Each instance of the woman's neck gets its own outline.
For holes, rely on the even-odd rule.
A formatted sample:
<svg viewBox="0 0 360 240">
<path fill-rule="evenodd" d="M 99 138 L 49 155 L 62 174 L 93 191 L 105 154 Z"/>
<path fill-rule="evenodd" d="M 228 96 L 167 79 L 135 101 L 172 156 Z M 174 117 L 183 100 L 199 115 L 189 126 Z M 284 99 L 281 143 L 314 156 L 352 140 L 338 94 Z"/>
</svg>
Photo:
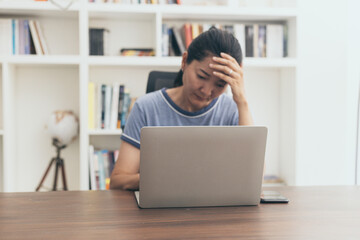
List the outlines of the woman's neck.
<svg viewBox="0 0 360 240">
<path fill-rule="evenodd" d="M 190 112 L 195 112 L 201 109 L 194 109 L 194 108 L 187 99 L 184 90 L 183 86 L 181 86 L 179 87 L 168 89 L 166 91 L 171 100 L 179 107 L 184 110 Z"/>
</svg>

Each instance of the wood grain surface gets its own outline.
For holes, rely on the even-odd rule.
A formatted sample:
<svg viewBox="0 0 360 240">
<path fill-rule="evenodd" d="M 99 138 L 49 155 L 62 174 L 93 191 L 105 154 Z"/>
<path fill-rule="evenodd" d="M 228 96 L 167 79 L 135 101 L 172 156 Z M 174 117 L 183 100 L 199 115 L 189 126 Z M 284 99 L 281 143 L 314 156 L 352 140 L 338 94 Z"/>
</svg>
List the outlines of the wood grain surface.
<svg viewBox="0 0 360 240">
<path fill-rule="evenodd" d="M 360 239 L 360 187 L 354 186 L 328 186 L 324 187 L 285 187 L 267 188 L 263 190 L 276 190 L 291 200 L 288 204 L 261 204 L 256 206 L 186 208 L 158 209 L 138 209 L 133 192 L 119 191 L 75 191 L 20 193 L 0 193 L 0 239 L 119 239 Z"/>
</svg>

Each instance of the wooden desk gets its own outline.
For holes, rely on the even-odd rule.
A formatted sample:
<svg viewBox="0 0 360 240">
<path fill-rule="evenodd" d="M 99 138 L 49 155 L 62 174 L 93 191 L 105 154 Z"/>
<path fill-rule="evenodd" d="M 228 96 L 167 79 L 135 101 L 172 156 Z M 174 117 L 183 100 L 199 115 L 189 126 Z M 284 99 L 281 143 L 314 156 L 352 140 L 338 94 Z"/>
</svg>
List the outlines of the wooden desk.
<svg viewBox="0 0 360 240">
<path fill-rule="evenodd" d="M 290 204 L 262 204 L 258 206 L 244 207 L 181 208 L 177 209 L 138 209 L 132 192 L 121 191 L 82 191 L 23 193 L 0 193 L 0 239 L 95 239 L 99 240 L 110 239 L 192 239 L 207 238 L 222 239 L 227 238 L 262 239 L 360 239 L 360 187 L 351 186 L 347 187 L 290 187 L 268 188 L 263 190 L 277 190 L 290 199 Z"/>
</svg>

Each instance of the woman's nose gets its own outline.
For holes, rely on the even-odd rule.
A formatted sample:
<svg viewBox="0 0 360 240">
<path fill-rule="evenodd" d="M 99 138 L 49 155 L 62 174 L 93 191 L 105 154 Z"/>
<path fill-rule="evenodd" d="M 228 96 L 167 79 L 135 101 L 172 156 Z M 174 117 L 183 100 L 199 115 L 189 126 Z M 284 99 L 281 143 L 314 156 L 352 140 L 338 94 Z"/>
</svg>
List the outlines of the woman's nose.
<svg viewBox="0 0 360 240">
<path fill-rule="evenodd" d="M 213 88 L 212 90 L 212 86 L 208 83 L 204 83 L 200 90 L 201 90 L 201 92 L 204 96 L 205 97 L 210 98 L 212 94 Z"/>
</svg>

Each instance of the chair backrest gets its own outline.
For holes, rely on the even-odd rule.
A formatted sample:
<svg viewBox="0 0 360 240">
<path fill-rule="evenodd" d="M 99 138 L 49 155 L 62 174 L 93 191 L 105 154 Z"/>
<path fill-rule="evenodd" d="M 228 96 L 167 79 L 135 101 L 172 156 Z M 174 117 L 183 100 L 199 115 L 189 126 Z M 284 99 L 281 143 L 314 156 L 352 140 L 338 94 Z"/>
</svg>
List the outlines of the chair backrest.
<svg viewBox="0 0 360 240">
<path fill-rule="evenodd" d="M 172 88 L 174 85 L 175 80 L 178 73 L 179 72 L 173 72 L 155 71 L 151 71 L 149 74 L 147 85 L 146 93 L 152 92 L 163 88 L 165 87 L 168 88 Z"/>
</svg>

